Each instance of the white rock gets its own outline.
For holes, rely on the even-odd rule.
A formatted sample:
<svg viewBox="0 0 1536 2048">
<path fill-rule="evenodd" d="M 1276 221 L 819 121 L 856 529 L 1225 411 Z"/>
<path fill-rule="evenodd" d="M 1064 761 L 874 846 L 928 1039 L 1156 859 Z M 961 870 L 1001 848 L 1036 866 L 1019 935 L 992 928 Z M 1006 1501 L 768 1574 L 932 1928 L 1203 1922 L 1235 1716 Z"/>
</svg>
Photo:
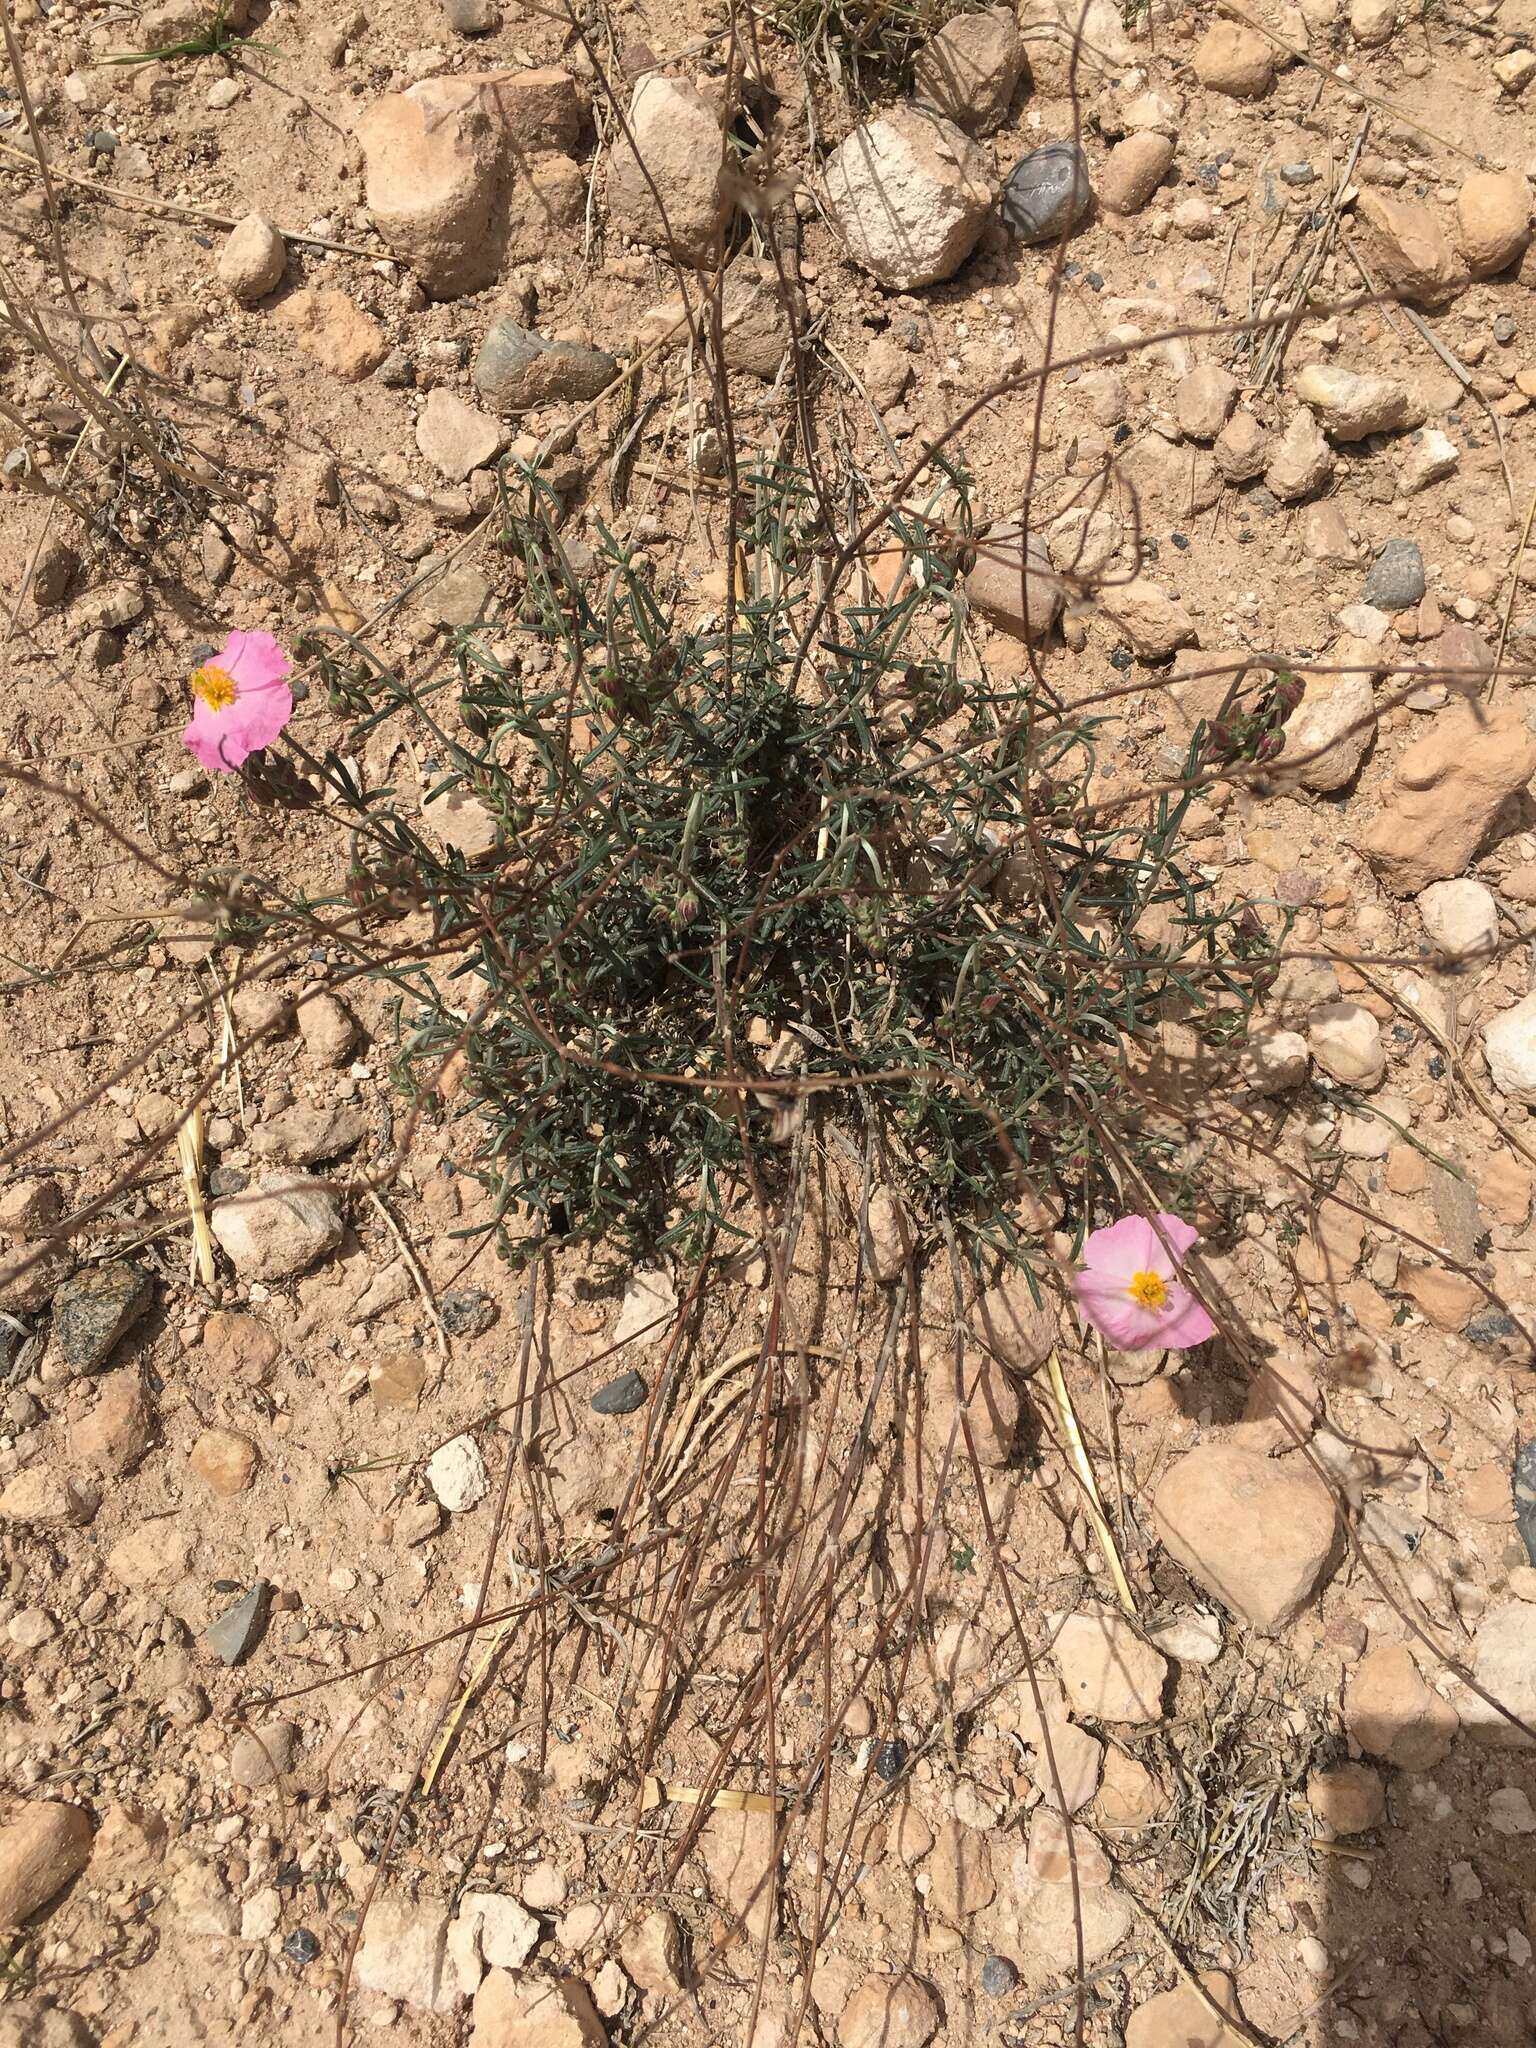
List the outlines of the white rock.
<svg viewBox="0 0 1536 2048">
<path fill-rule="evenodd" d="M 854 130 L 829 160 L 823 177 L 826 213 L 853 260 L 883 283 L 905 291 L 950 277 L 970 255 L 981 233 L 993 197 L 986 156 L 957 126 L 937 115 L 911 105 L 894 107 Z"/>
<path fill-rule="evenodd" d="M 1243 1047 L 1240 1070 L 1243 1083 L 1256 1094 L 1267 1095 L 1279 1093 L 1304 1084 L 1310 1071 L 1310 1055 L 1306 1040 L 1298 1032 L 1280 1028 L 1271 1028 L 1252 1033 Z"/>
<path fill-rule="evenodd" d="M 1377 432 L 1396 430 L 1415 424 L 1415 408 L 1405 388 L 1394 379 L 1374 372 L 1356 373 L 1340 365 L 1317 363 L 1306 365 L 1293 379 L 1294 395 L 1315 414 L 1323 428 L 1336 440 L 1355 441 Z"/>
<path fill-rule="evenodd" d="M 1385 1059 L 1378 1020 L 1357 1002 L 1341 1001 L 1320 1006 L 1311 1013 L 1308 1022 L 1308 1042 L 1316 1064 L 1338 1082 L 1370 1089 L 1378 1084 L 1385 1074 Z"/>
<path fill-rule="evenodd" d="M 1486 886 L 1472 878 L 1463 877 L 1432 883 L 1418 895 L 1417 904 L 1428 937 L 1440 951 L 1456 960 L 1487 958 L 1497 947 L 1499 928 L 1496 898 Z"/>
<path fill-rule="evenodd" d="M 356 1980 L 365 1988 L 418 2009 L 438 2013 L 450 2013 L 462 1993 L 447 1954 L 448 1906 L 437 1901 L 414 1905 L 382 1897 L 374 1901 L 368 1913 L 355 1964 Z"/>
<path fill-rule="evenodd" d="M 1525 1789 L 1519 1786 L 1507 1786 L 1496 1789 L 1488 1798 L 1489 1823 L 1496 1833 L 1507 1836 L 1536 1833 L 1536 1812 Z"/>
<path fill-rule="evenodd" d="M 1536 1107 L 1536 991 L 1501 1012 L 1483 1027 L 1484 1048 L 1491 1077 L 1502 1094 L 1517 1102 Z"/>
<path fill-rule="evenodd" d="M 233 296 L 242 301 L 253 301 L 274 290 L 284 275 L 287 259 L 286 245 L 282 234 L 263 214 L 252 212 L 244 217 L 230 232 L 219 254 L 217 268 L 220 281 Z"/>
<path fill-rule="evenodd" d="M 246 1941 L 265 1941 L 275 1933 L 280 1923 L 282 1906 L 281 1897 L 275 1887 L 265 1886 L 244 1902 L 241 1909 L 240 1938 Z"/>
<path fill-rule="evenodd" d="M 265 1175 L 239 1194 L 221 1199 L 212 1206 L 209 1220 L 214 1236 L 240 1276 L 251 1280 L 277 1280 L 305 1271 L 341 1241 L 344 1225 L 334 1198 L 325 1186 L 306 1178 L 278 1173 Z"/>
<path fill-rule="evenodd" d="M 1196 624 L 1184 606 L 1149 579 L 1141 576 L 1105 587 L 1100 599 L 1104 610 L 1141 658 L 1158 661 L 1197 640 Z"/>
<path fill-rule="evenodd" d="M 1339 1150 L 1351 1157 L 1366 1159 L 1384 1158 L 1400 1135 L 1392 1124 L 1408 1127 L 1412 1120 L 1412 1107 L 1399 1097 L 1383 1096 L 1378 1099 L 1381 1116 L 1350 1111 L 1340 1117 L 1335 1139 Z"/>
<path fill-rule="evenodd" d="M 1162 1720 L 1162 1694 L 1167 1675 L 1167 1663 L 1117 1610 L 1095 1607 L 1067 1616 L 1052 1645 L 1067 1702 L 1073 1713 L 1109 1721 L 1144 1724 Z"/>
<path fill-rule="evenodd" d="M 1446 433 L 1436 428 L 1425 428 L 1416 439 L 1407 445 L 1399 472 L 1399 487 L 1406 494 L 1415 494 L 1454 474 L 1459 465 L 1459 449 Z"/>
<path fill-rule="evenodd" d="M 1366 648 L 1378 647 L 1391 627 L 1391 616 L 1371 604 L 1359 602 L 1341 608 L 1336 615 L 1338 622 L 1351 637 L 1365 643 Z"/>
<path fill-rule="evenodd" d="M 473 1438 L 467 1435 L 460 1435 L 439 1447 L 427 1462 L 426 1473 L 429 1486 L 439 1503 L 450 1512 L 463 1512 L 477 1505 L 488 1492 L 489 1482 L 482 1456 Z"/>
<path fill-rule="evenodd" d="M 1293 502 L 1307 497 L 1320 488 L 1333 474 L 1335 457 L 1312 414 L 1304 408 L 1295 414 L 1288 425 L 1265 470 L 1265 486 L 1283 502 Z"/>
<path fill-rule="evenodd" d="M 1372 666 L 1346 666 L 1370 659 L 1370 646 L 1350 638 L 1331 652 L 1329 669 L 1306 676 L 1303 701 L 1283 726 L 1284 747 L 1274 764 L 1274 781 L 1281 787 L 1296 785 L 1327 793 L 1341 788 L 1353 778 L 1377 731 Z"/>
<path fill-rule="evenodd" d="M 516 1899 L 506 1895 L 479 1891 L 466 1894 L 447 1936 L 462 1990 L 470 1996 L 477 1988 L 485 1967 L 519 1970 L 537 1946 L 543 1933 L 539 1920 Z"/>
<path fill-rule="evenodd" d="M 720 234 L 730 208 L 723 180 L 724 139 L 717 113 L 691 81 L 655 71 L 643 75 L 634 92 L 627 123 L 635 145 L 623 134 L 616 140 L 609 166 L 607 196 L 611 224 L 639 240 L 667 247 L 683 262 L 698 265 L 719 261 Z M 657 204 L 658 191 L 665 208 L 665 220 Z"/>
<path fill-rule="evenodd" d="M 1221 1627 L 1217 1616 L 1196 1610 L 1152 1632 L 1149 1638 L 1161 1655 L 1179 1664 L 1208 1665 L 1215 1662 L 1221 1653 L 1223 1645 Z"/>
<path fill-rule="evenodd" d="M 1190 438 L 1207 441 L 1215 439 L 1221 432 L 1233 407 L 1239 388 L 1236 378 L 1222 366 L 1206 362 L 1181 379 L 1175 390 L 1175 405 L 1181 431 Z"/>
<path fill-rule="evenodd" d="M 661 1342 L 666 1338 L 678 1306 L 676 1291 L 669 1274 L 663 1268 L 639 1268 L 632 1274 L 626 1288 L 612 1341 L 616 1346 L 641 1336 L 648 1342 Z"/>
<path fill-rule="evenodd" d="M 1472 1674 L 1482 1688 L 1527 1727 L 1536 1726 L 1536 1632 L 1529 1605 L 1517 1599 L 1490 1607 L 1478 1624 L 1471 1661 Z M 1477 1694 L 1464 1687 L 1458 1701 L 1461 1723 L 1476 1742 L 1499 1748 L 1530 1748 L 1533 1738 Z"/>
<path fill-rule="evenodd" d="M 1396 0 L 1353 0 L 1348 17 L 1351 34 L 1356 43 L 1365 48 L 1379 47 L 1390 40 L 1396 28 Z"/>
</svg>

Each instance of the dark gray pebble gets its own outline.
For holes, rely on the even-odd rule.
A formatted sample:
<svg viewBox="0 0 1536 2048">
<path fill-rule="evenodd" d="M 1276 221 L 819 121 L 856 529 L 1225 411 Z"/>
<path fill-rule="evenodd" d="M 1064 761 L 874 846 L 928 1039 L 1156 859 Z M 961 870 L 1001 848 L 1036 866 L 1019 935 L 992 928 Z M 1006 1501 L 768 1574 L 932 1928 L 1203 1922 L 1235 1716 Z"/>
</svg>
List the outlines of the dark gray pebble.
<svg viewBox="0 0 1536 2048">
<path fill-rule="evenodd" d="M 644 1405 L 649 1391 L 639 1373 L 631 1370 L 617 1377 L 598 1390 L 591 1398 L 591 1407 L 598 1414 L 614 1416 L 632 1413 Z"/>
<path fill-rule="evenodd" d="M 1086 158 L 1077 144 L 1069 141 L 1051 142 L 1023 157 L 1010 174 L 1002 194 L 1001 211 L 1006 226 L 1016 238 L 1030 245 L 1058 239 L 1079 224 L 1093 202 Z"/>
<path fill-rule="evenodd" d="M 262 1631 L 269 1588 L 266 1581 L 257 1581 L 242 1598 L 216 1618 L 204 1632 L 203 1642 L 228 1668 L 238 1665 L 259 1639 Z"/>
<path fill-rule="evenodd" d="M 1426 584 L 1422 554 L 1417 542 L 1400 536 L 1387 541 L 1368 574 L 1361 593 L 1362 601 L 1390 614 L 1404 610 L 1419 603 L 1425 593 Z"/>
<path fill-rule="evenodd" d="M 443 1327 L 449 1335 L 457 1337 L 473 1337 L 484 1333 L 496 1320 L 497 1310 L 493 1299 L 480 1289 L 451 1289 L 440 1298 L 439 1311 Z"/>
<path fill-rule="evenodd" d="M 1002 1997 L 1011 1992 L 1018 1984 L 1018 1972 L 1014 1964 L 1004 1956 L 989 1955 L 983 1963 L 981 1973 L 981 1985 L 985 1994 L 992 1997 Z"/>
</svg>

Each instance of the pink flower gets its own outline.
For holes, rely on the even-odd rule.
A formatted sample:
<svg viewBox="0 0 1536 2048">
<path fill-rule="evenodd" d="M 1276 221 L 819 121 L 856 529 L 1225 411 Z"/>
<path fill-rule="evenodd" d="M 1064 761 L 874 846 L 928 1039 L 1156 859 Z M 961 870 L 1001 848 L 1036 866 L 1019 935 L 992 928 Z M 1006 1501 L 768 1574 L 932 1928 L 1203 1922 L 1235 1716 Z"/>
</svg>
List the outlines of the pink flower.
<svg viewBox="0 0 1536 2048">
<path fill-rule="evenodd" d="M 273 636 L 267 633 L 232 631 L 215 659 L 194 671 L 189 684 L 196 702 L 192 717 L 182 734 L 183 742 L 209 772 L 232 772 L 253 752 L 274 743 L 293 714 L 293 696 L 286 680 L 291 664 Z"/>
<path fill-rule="evenodd" d="M 1154 1219 L 1132 1215 L 1088 1235 L 1074 1285 L 1083 1316 L 1116 1348 L 1127 1350 L 1191 1348 L 1215 1335 L 1215 1324 L 1178 1276 L 1180 1263 L 1200 1233 L 1175 1215 L 1160 1212 Z"/>
</svg>

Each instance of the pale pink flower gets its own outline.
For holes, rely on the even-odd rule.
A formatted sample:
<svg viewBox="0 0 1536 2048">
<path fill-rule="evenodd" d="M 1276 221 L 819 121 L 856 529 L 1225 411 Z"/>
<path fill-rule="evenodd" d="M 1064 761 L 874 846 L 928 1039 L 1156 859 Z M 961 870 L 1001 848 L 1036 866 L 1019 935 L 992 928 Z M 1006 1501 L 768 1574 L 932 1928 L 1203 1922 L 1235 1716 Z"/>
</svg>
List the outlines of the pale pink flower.
<svg viewBox="0 0 1536 2048">
<path fill-rule="evenodd" d="M 1199 1231 L 1173 1214 L 1160 1213 L 1154 1218 L 1133 1215 L 1091 1233 L 1084 1244 L 1080 1271 L 1074 1277 L 1074 1287 L 1083 1316 L 1116 1348 L 1131 1351 L 1157 1348 L 1184 1349 L 1202 1343 L 1216 1333 L 1212 1319 L 1178 1276 L 1183 1257 L 1198 1239 Z"/>
<path fill-rule="evenodd" d="M 182 735 L 184 743 L 209 772 L 230 772 L 240 767 L 250 754 L 275 742 L 293 714 L 293 696 L 287 681 L 291 663 L 273 636 L 267 633 L 232 631 L 214 660 L 196 669 L 189 681 L 196 708 Z"/>
</svg>

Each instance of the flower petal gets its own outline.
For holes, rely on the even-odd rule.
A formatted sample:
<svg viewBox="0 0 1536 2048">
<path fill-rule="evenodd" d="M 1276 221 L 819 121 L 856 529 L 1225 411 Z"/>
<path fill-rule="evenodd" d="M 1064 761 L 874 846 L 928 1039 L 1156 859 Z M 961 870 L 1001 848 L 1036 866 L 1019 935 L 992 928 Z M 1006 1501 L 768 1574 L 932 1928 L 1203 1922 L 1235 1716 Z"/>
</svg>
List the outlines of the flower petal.
<svg viewBox="0 0 1536 2048">
<path fill-rule="evenodd" d="M 290 662 L 274 636 L 268 633 L 234 630 L 228 636 L 215 662 L 234 679 L 241 695 L 256 691 L 263 691 L 284 682 L 290 670 Z"/>
<path fill-rule="evenodd" d="M 1153 1220 L 1160 1229 L 1177 1265 L 1198 1240 L 1200 1234 L 1197 1227 L 1168 1212 L 1158 1212 Z"/>
<path fill-rule="evenodd" d="M 1125 1285 L 1135 1272 L 1148 1270 L 1166 1273 L 1171 1271 L 1170 1263 L 1154 1235 L 1150 1222 L 1143 1216 L 1129 1216 L 1091 1233 L 1084 1243 L 1081 1262 L 1084 1271 L 1103 1275 Z"/>
<path fill-rule="evenodd" d="M 1083 1273 L 1075 1276 L 1074 1287 L 1081 1311 L 1085 1318 L 1111 1342 L 1122 1348 L 1136 1349 L 1161 1341 L 1156 1333 L 1164 1315 L 1135 1301 L 1123 1280 L 1095 1273 Z"/>
<path fill-rule="evenodd" d="M 1166 1348 L 1178 1350 L 1191 1348 L 1217 1335 L 1216 1325 L 1198 1300 L 1181 1288 L 1177 1292 L 1172 1315 L 1165 1315 L 1158 1339 Z"/>
</svg>

